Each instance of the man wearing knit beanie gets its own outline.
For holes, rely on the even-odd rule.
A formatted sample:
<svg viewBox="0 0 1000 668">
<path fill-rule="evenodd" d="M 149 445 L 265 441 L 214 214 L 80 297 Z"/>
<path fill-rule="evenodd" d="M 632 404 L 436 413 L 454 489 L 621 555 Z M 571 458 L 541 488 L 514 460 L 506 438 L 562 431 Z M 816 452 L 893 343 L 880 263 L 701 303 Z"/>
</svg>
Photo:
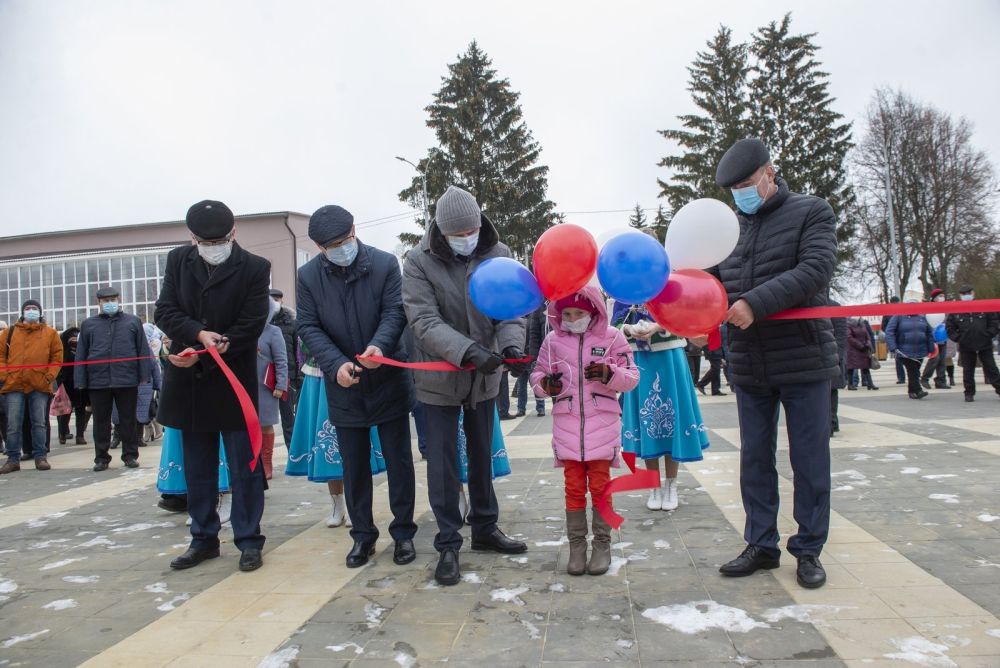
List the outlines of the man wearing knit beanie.
<svg viewBox="0 0 1000 668">
<path fill-rule="evenodd" d="M 415 361 L 447 361 L 458 367 L 472 366 L 475 370 L 448 372 L 414 371 L 418 401 L 425 405 L 428 451 L 428 492 L 439 530 L 433 543 L 440 555 L 434 578 L 442 585 L 455 585 L 461 578 L 458 553 L 462 545 L 457 458 L 457 423 L 461 409 L 467 442 L 472 549 L 514 554 L 526 551 L 525 543 L 508 538 L 497 526 L 498 506 L 491 475 L 491 447 L 496 401 L 504 358 L 521 358 L 526 329 L 524 318 L 496 322 L 470 305 L 466 290 L 467 280 L 481 263 L 493 257 L 512 257 L 509 248 L 501 242 L 494 224 L 482 213 L 471 193 L 451 185 L 436 204 L 436 215 L 419 246 L 409 253 L 404 264 L 403 303 L 416 346 L 410 358 Z M 515 377 L 526 371 L 527 364 L 506 364 Z"/>
</svg>

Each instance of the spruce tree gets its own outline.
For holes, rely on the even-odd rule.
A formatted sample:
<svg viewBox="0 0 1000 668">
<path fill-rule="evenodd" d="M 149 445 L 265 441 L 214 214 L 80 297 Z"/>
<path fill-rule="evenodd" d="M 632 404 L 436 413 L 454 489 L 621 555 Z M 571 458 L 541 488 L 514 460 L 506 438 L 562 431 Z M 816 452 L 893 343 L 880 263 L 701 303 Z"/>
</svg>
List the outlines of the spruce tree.
<svg viewBox="0 0 1000 668">
<path fill-rule="evenodd" d="M 433 215 L 433 203 L 452 184 L 466 189 L 475 196 L 483 211 L 497 227 L 502 241 L 509 246 L 516 257 L 523 261 L 528 258 L 538 237 L 551 225 L 559 222 L 553 203 L 546 196 L 548 167 L 537 163 L 541 149 L 524 122 L 516 91 L 512 90 L 508 79 L 499 79 L 487 54 L 473 41 L 455 63 L 448 65 L 448 74 L 426 110 L 429 114 L 427 125 L 433 129 L 438 143 L 419 164 L 420 169 L 426 170 L 428 191 Z M 421 208 L 422 191 L 419 175 L 399 195 L 400 200 L 416 208 Z M 413 245 L 421 238 L 419 234 L 401 234 L 399 240 Z"/>
<path fill-rule="evenodd" d="M 819 48 L 814 42 L 815 33 L 792 35 L 790 12 L 779 23 L 773 21 L 756 32 L 750 46 L 753 60 L 749 90 L 750 125 L 746 134 L 761 138 L 769 148 L 772 160 L 792 191 L 813 195 L 827 200 L 839 216 L 838 240 L 845 243 L 852 235 L 846 212 L 852 196 L 846 177 L 846 157 L 851 147 L 851 124 L 831 108 L 835 99 L 829 95 L 828 73 L 824 72 L 815 57 Z"/>
<path fill-rule="evenodd" d="M 647 226 L 647 218 L 640 204 L 637 202 L 629 218 L 629 226 L 633 228 L 641 230 Z"/>
<path fill-rule="evenodd" d="M 706 50 L 698 52 L 695 60 L 689 68 L 688 90 L 701 113 L 678 116 L 683 128 L 658 131 L 664 138 L 679 145 L 681 154 L 664 157 L 658 164 L 673 171 L 668 180 L 657 179 L 661 189 L 660 197 L 666 198 L 672 211 L 676 210 L 693 199 L 711 197 L 729 202 L 731 198 L 729 192 L 718 187 L 715 182 L 716 167 L 724 152 L 739 139 L 749 136 L 746 77 L 749 70 L 746 45 L 733 42 L 731 29 L 721 25 L 714 38 L 708 42 Z"/>
<path fill-rule="evenodd" d="M 666 234 L 672 215 L 664 209 L 663 204 L 658 205 L 657 212 L 653 220 L 652 229 L 661 243 L 665 242 Z"/>
</svg>

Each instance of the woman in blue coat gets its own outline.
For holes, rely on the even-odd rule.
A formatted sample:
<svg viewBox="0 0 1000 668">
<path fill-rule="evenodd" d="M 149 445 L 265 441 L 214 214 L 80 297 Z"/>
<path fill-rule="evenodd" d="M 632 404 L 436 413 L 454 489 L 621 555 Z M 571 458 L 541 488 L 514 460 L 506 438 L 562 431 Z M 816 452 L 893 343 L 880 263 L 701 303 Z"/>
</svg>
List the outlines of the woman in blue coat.
<svg viewBox="0 0 1000 668">
<path fill-rule="evenodd" d="M 932 329 L 923 315 L 894 316 L 886 331 L 886 338 L 889 350 L 902 360 L 907 375 L 909 398 L 914 399 L 922 399 L 929 394 L 920 386 L 920 372 L 922 360 L 936 350 Z"/>
</svg>

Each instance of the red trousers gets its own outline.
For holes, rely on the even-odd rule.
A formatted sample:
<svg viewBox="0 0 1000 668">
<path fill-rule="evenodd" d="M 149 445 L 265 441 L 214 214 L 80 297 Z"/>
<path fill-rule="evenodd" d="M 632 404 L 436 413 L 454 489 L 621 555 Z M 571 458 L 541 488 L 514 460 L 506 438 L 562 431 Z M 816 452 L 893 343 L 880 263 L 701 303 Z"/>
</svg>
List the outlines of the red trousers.
<svg viewBox="0 0 1000 668">
<path fill-rule="evenodd" d="M 585 510 L 587 506 L 586 495 L 589 487 L 592 502 L 600 497 L 609 481 L 611 461 L 607 460 L 586 461 L 584 462 L 563 460 L 564 469 L 566 508 L 569 511 Z"/>
</svg>

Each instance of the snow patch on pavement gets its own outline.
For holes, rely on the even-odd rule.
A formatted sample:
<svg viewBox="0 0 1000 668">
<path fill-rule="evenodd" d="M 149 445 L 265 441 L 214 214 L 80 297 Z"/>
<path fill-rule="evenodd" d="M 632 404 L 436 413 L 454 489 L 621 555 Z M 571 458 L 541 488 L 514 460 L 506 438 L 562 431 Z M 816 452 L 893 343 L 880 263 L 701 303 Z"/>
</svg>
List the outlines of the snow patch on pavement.
<svg viewBox="0 0 1000 668">
<path fill-rule="evenodd" d="M 663 606 L 642 611 L 643 617 L 686 634 L 695 634 L 714 629 L 720 629 L 733 633 L 746 633 L 757 628 L 770 628 L 767 624 L 753 619 L 742 609 L 724 605 L 710 600 L 704 600 L 689 603 Z"/>
<path fill-rule="evenodd" d="M 528 585 L 521 585 L 510 588 L 501 588 L 495 589 L 490 592 L 491 600 L 509 603 L 514 603 L 522 606 L 526 603 L 519 597 L 523 594 L 531 590 Z"/>
<path fill-rule="evenodd" d="M 43 609 L 59 611 L 74 608 L 78 606 L 77 600 L 69 599 L 59 599 L 42 606 Z"/>
<path fill-rule="evenodd" d="M 948 646 L 932 642 L 921 636 L 914 636 L 905 638 L 891 638 L 890 643 L 900 651 L 894 653 L 884 654 L 886 658 L 908 662 L 924 666 L 952 668 L 958 665 L 947 656 Z"/>
<path fill-rule="evenodd" d="M 267 656 L 259 663 L 257 668 L 288 668 L 293 665 L 297 665 L 296 659 L 300 649 L 298 646 L 292 646 L 273 653 Z"/>
</svg>

